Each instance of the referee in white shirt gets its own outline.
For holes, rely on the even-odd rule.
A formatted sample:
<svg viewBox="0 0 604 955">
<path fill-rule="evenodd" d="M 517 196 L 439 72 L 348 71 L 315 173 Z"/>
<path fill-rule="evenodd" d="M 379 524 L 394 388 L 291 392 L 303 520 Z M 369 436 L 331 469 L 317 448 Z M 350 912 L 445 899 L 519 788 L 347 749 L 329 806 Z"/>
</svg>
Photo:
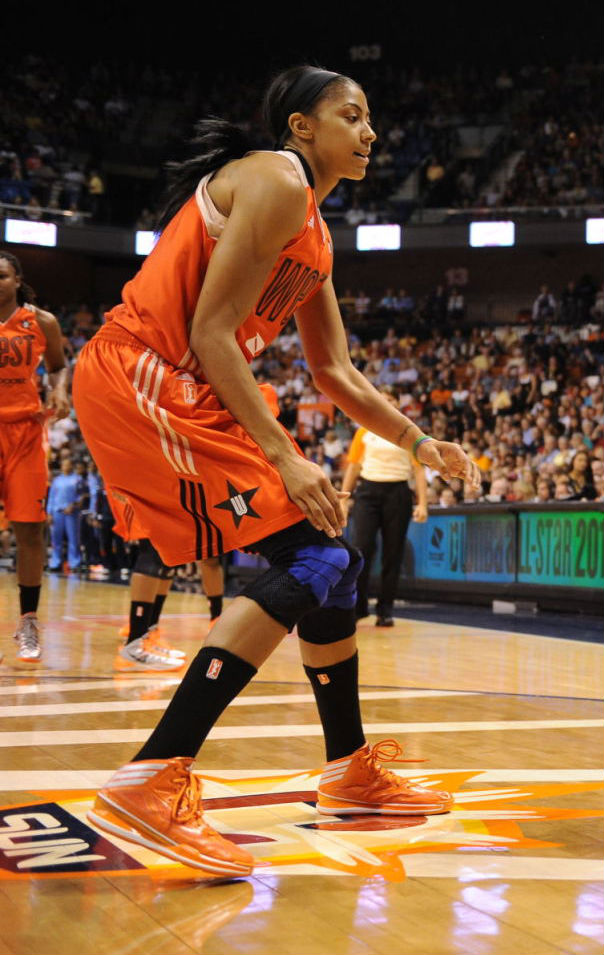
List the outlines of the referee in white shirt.
<svg viewBox="0 0 604 955">
<path fill-rule="evenodd" d="M 370 571 L 375 553 L 378 531 L 382 538 L 382 570 L 376 606 L 376 626 L 393 626 L 393 607 L 408 525 L 412 516 L 415 521 L 424 522 L 427 518 L 427 485 L 423 466 L 415 461 L 405 450 L 360 427 L 355 434 L 348 453 L 347 466 L 343 480 L 342 490 L 354 495 L 354 525 L 351 543 L 363 553 L 364 567 L 357 581 L 357 620 L 369 615 L 368 592 Z M 417 502 L 413 507 L 413 496 L 407 480 L 414 471 Z M 384 390 L 385 399 L 397 407 L 396 397 Z"/>
</svg>

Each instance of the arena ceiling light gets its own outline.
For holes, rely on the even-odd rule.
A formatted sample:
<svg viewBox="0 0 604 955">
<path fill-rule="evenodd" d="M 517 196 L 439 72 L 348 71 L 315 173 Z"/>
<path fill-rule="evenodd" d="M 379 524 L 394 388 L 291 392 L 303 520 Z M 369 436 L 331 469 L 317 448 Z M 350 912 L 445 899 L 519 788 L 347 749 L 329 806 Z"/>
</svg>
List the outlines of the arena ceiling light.
<svg viewBox="0 0 604 955">
<path fill-rule="evenodd" d="M 515 223 L 512 221 L 477 221 L 469 223 L 469 245 L 474 248 L 491 247 L 512 247 L 515 243 Z"/>
<path fill-rule="evenodd" d="M 604 218 L 587 218 L 585 224 L 585 240 L 587 244 L 604 244 Z"/>
<path fill-rule="evenodd" d="M 400 250 L 402 242 L 402 230 L 400 225 L 396 224 L 380 224 L 378 225 L 358 225 L 356 231 L 356 247 L 357 251 L 378 251 L 385 250 L 392 251 Z"/>
<path fill-rule="evenodd" d="M 135 233 L 135 252 L 137 255 L 144 256 L 148 255 L 153 249 L 160 235 L 150 230 L 137 230 Z"/>
<path fill-rule="evenodd" d="M 5 241 L 13 243 L 24 244 L 29 244 L 50 247 L 56 247 L 57 243 L 57 226 L 52 223 L 41 222 L 9 218 L 5 220 Z"/>
</svg>

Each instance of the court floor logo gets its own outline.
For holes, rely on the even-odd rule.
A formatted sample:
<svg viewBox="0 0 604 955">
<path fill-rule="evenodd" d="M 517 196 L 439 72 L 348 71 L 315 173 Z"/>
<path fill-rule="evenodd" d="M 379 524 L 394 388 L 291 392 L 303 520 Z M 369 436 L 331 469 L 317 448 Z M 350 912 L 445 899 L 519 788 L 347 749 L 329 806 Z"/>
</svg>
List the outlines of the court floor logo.
<svg viewBox="0 0 604 955">
<path fill-rule="evenodd" d="M 142 864 L 121 850 L 73 815 L 57 802 L 48 802 L 1 810 L 0 816 L 0 871 L 0 875 L 26 873 L 45 873 L 61 871 L 77 872 L 133 870 L 143 868 Z"/>
<path fill-rule="evenodd" d="M 317 772 L 238 778 L 200 773 L 204 787 L 204 809 L 208 822 L 233 842 L 250 847 L 265 872 L 298 875 L 306 874 L 376 876 L 396 883 L 406 878 L 405 857 L 417 853 L 449 853 L 454 850 L 470 850 L 474 853 L 533 849 L 553 850 L 561 844 L 526 836 L 521 824 L 604 816 L 602 808 L 555 807 L 549 803 L 552 797 L 604 790 L 604 782 L 541 783 L 495 788 L 462 788 L 466 786 L 480 786 L 480 772 L 446 772 L 423 775 L 404 773 L 415 783 L 455 792 L 455 806 L 450 813 L 426 817 L 355 816 L 344 819 L 318 815 L 315 808 Z M 75 874 L 154 875 L 182 880 L 184 872 L 199 880 L 200 875 L 143 847 L 102 835 L 85 821 L 94 795 L 93 791 L 41 791 L 36 801 L 0 808 L 0 879 L 58 878 Z"/>
</svg>

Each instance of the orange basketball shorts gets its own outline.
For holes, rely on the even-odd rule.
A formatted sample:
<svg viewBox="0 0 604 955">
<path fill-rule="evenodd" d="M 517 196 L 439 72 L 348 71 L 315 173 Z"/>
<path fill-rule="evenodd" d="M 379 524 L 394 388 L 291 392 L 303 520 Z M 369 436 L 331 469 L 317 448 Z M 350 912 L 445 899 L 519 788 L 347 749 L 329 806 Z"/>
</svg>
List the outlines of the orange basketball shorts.
<svg viewBox="0 0 604 955">
<path fill-rule="evenodd" d="M 10 521 L 23 522 L 42 522 L 46 520 L 45 504 L 48 487 L 47 453 L 45 425 L 30 418 L 14 422 L 0 422 L 0 497 L 4 502 L 6 519 Z"/>
<path fill-rule="evenodd" d="M 165 564 L 172 566 L 225 553 L 250 544 L 303 519 L 302 512 L 289 498 L 279 474 L 258 446 L 219 401 L 209 386 L 170 364 L 119 327 L 106 326 L 84 348 L 77 359 L 72 394 L 81 431 L 103 477 L 116 521 L 116 531 L 127 540 L 150 538 Z M 274 389 L 262 386 L 263 395 L 275 414 L 279 413 Z"/>
</svg>

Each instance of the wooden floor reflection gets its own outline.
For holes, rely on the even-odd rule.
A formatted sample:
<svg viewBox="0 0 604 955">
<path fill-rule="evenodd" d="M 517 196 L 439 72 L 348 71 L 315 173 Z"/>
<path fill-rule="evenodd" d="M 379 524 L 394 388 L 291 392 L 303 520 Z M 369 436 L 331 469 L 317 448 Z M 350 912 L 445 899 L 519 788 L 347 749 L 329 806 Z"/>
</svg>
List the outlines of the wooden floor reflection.
<svg viewBox="0 0 604 955">
<path fill-rule="evenodd" d="M 146 738 L 178 682 L 176 676 L 114 674 L 113 662 L 129 594 L 124 586 L 45 578 L 40 616 L 44 623 L 44 657 L 39 667 L 17 665 L 12 633 L 16 604 L 14 576 L 0 575 L 0 649 L 5 653 L 0 676 L 0 955 L 138 955 L 192 953 L 283 955 L 466 955 L 599 955 L 604 949 L 602 834 L 604 771 L 602 760 L 604 649 L 600 644 L 401 619 L 392 630 L 376 630 L 367 619 L 359 628 L 363 712 L 369 743 L 396 736 L 409 758 L 428 760 L 398 771 L 457 791 L 454 812 L 426 819 L 339 820 L 316 815 L 312 800 L 323 753 L 318 715 L 291 635 L 215 727 L 197 763 L 212 825 L 245 844 L 263 864 L 247 881 L 208 885 L 193 872 L 124 842 L 100 840 L 84 819 L 95 789 Z M 207 603 L 198 595 L 171 594 L 165 606 L 163 633 L 192 656 L 208 628 Z"/>
</svg>

